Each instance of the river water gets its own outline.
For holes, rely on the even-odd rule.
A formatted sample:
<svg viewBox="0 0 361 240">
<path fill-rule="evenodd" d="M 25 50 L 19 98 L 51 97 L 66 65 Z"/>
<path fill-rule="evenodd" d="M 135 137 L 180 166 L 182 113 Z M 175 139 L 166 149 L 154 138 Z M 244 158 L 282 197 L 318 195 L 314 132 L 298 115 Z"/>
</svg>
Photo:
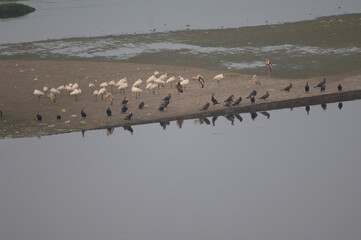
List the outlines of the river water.
<svg viewBox="0 0 361 240">
<path fill-rule="evenodd" d="M 0 164 L 0 230 L 2 239 L 53 240 L 75 239 L 79 240 L 116 239 L 153 240 L 168 239 L 317 239 L 321 240 L 356 239 L 361 235 L 360 224 L 361 210 L 359 206 L 361 200 L 360 181 L 361 131 L 358 125 L 361 114 L 361 101 L 343 102 L 342 109 L 338 103 L 310 106 L 309 116 L 304 107 L 271 111 L 268 117 L 259 112 L 253 121 L 250 114 L 240 114 L 240 118 L 224 117 L 191 120 L 131 127 L 133 133 L 122 128 L 115 128 L 109 136 L 106 130 L 79 132 L 35 138 L 0 140 L 1 159 Z"/>
</svg>

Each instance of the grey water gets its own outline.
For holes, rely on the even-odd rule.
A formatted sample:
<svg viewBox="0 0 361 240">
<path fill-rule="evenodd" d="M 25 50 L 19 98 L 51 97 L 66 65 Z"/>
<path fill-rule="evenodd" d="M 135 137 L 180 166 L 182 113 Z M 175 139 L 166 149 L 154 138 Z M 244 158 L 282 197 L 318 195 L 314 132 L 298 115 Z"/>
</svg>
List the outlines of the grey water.
<svg viewBox="0 0 361 240">
<path fill-rule="evenodd" d="M 116 239 L 153 240 L 172 239 L 281 239 L 355 240 L 361 235 L 361 207 L 360 175 L 361 163 L 361 129 L 358 124 L 361 114 L 360 100 L 355 101 L 311 106 L 308 115 L 304 107 L 270 111 L 266 115 L 259 112 L 254 115 L 243 113 L 238 116 L 198 119 L 134 126 L 131 131 L 120 128 L 105 130 L 97 130 L 42 137 L 0 140 L 0 229 L 1 239 L 54 240 L 75 239 L 79 240 Z"/>
</svg>

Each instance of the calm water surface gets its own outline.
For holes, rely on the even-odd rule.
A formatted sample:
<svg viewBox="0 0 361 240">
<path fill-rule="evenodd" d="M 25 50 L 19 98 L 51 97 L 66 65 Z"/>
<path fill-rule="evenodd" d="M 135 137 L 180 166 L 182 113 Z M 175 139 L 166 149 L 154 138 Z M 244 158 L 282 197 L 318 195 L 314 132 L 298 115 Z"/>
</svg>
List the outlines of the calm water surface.
<svg viewBox="0 0 361 240">
<path fill-rule="evenodd" d="M 309 116 L 303 108 L 270 111 L 269 119 L 260 112 L 253 121 L 250 114 L 241 114 L 242 122 L 236 117 L 233 125 L 230 117 L 218 117 L 213 127 L 212 118 L 205 120 L 185 120 L 180 129 L 176 121 L 161 126 L 159 123 L 132 127 L 134 133 L 117 127 L 111 135 L 107 135 L 105 130 L 81 132 L 36 138 L 0 140 L 0 230 L 2 239 L 46 240 L 51 239 L 95 239 L 155 239 L 317 239 L 321 240 L 356 239 L 361 235 L 361 207 L 360 175 L 361 163 L 361 129 L 358 124 L 361 116 L 361 101 L 344 102 L 341 111 L 337 103 L 327 104 L 325 110 L 319 105 L 310 107 Z"/>
</svg>

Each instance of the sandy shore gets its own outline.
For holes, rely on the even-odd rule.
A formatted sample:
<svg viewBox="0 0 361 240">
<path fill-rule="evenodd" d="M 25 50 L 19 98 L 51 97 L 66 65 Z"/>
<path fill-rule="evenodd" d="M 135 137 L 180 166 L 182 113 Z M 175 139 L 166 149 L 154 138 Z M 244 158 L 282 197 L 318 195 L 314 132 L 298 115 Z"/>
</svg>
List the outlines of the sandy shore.
<svg viewBox="0 0 361 240">
<path fill-rule="evenodd" d="M 326 92 L 312 87 L 322 80 L 322 77 L 300 80 L 275 79 L 270 76 L 258 76 L 262 86 L 256 86 L 252 80 L 252 76 L 238 74 L 231 71 L 218 71 L 186 67 L 178 67 L 134 64 L 114 62 L 60 61 L 30 61 L 2 60 L 0 64 L 0 110 L 4 113 L 0 120 L 0 138 L 27 137 L 103 128 L 114 126 L 134 125 L 154 122 L 174 120 L 180 118 L 193 118 L 201 116 L 223 115 L 239 112 L 249 112 L 323 103 L 356 99 L 361 98 L 361 75 L 349 75 L 328 77 Z M 134 115 L 131 121 L 124 120 L 126 114 L 121 113 L 122 101 L 124 96 L 115 88 L 107 90 L 113 94 L 112 117 L 107 117 L 106 112 L 108 102 L 99 98 L 95 101 L 88 84 L 92 81 L 98 87 L 100 83 L 113 80 L 117 81 L 123 77 L 127 78 L 130 86 L 140 78 L 144 82 L 141 86 L 143 92 L 138 100 L 128 87 L 125 94 L 129 100 L 128 108 Z M 152 75 L 155 70 L 176 77 L 181 76 L 189 79 L 200 74 L 206 79 L 206 85 L 201 94 L 198 82 L 191 80 L 184 93 L 178 94 L 176 89 L 168 85 L 157 90 L 154 95 L 145 90 L 145 81 Z M 82 92 L 77 101 L 64 90 L 63 95 L 57 97 L 55 103 L 47 97 L 41 97 L 39 103 L 37 97 L 33 95 L 34 89 L 41 90 L 44 86 L 57 88 L 70 82 L 79 84 Z M 243 100 L 239 106 L 230 108 L 223 105 L 223 101 L 232 94 L 237 98 L 242 95 Z M 168 107 L 163 113 L 158 110 L 161 101 L 169 92 L 173 95 Z M 205 103 L 210 102 L 212 91 L 221 105 L 211 105 L 207 111 L 200 110 Z M 246 97 L 254 89 L 258 92 L 255 103 L 251 103 Z M 222 72 L 224 76 L 220 88 L 213 77 Z M 267 91 L 271 94 L 267 101 L 257 99 Z M 291 82 L 293 86 L 290 92 L 280 91 Z M 305 93 L 304 86 L 307 80 L 311 87 L 310 93 Z M 43 117 L 42 122 L 36 122 L 35 117 L 38 111 Z M 87 114 L 87 119 L 81 119 L 80 112 L 82 107 Z M 337 88 L 338 83 L 343 84 L 343 91 L 339 92 Z M 145 102 L 144 110 L 138 108 L 139 102 Z M 61 121 L 56 119 L 56 115 L 62 115 Z"/>
</svg>

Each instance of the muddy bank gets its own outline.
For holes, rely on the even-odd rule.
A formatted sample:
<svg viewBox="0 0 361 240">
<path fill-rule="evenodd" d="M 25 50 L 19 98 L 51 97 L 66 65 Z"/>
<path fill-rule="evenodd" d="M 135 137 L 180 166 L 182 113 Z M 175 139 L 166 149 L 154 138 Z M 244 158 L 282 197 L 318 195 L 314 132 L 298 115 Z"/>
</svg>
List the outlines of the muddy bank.
<svg viewBox="0 0 361 240">
<path fill-rule="evenodd" d="M 132 125 L 196 117 L 231 114 L 237 112 L 251 112 L 274 109 L 349 100 L 361 98 L 361 75 L 355 75 L 351 74 L 327 78 L 326 91 L 322 92 L 313 86 L 322 81 L 320 77 L 301 80 L 275 79 L 270 76 L 258 76 L 262 86 L 257 86 L 252 80 L 252 76 L 244 75 L 230 71 L 219 71 L 187 67 L 107 62 L 67 61 L 25 61 L 5 60 L 0 62 L 0 72 L 2 80 L 0 82 L 0 109 L 3 113 L 0 123 L 0 138 L 6 138 L 27 137 L 103 128 L 114 126 Z M 138 99 L 129 87 L 124 95 L 114 88 L 106 87 L 113 94 L 112 117 L 107 117 L 106 112 L 108 102 L 99 98 L 95 99 L 92 94 L 92 90 L 87 86 L 93 82 L 98 90 L 101 82 L 117 81 L 123 77 L 127 77 L 130 87 L 138 78 L 143 80 L 141 87 L 143 92 Z M 155 70 L 172 76 L 188 78 L 190 82 L 182 94 L 178 94 L 177 90 L 168 84 L 156 90 L 154 95 L 145 89 L 147 79 L 152 75 Z M 42 96 L 39 101 L 33 93 L 35 88 L 41 90 L 45 85 L 49 88 L 71 83 L 79 83 L 82 92 L 76 100 L 64 90 L 61 96 L 57 96 L 55 104 L 49 97 Z M 239 106 L 225 107 L 224 102 L 232 93 L 235 97 L 235 101 L 241 95 L 243 99 Z M 172 97 L 169 105 L 163 113 L 158 110 L 161 100 L 170 93 Z M 200 110 L 205 103 L 211 103 L 211 96 L 212 92 L 221 104 L 211 106 L 205 111 Z M 190 79 L 198 74 L 202 75 L 206 81 L 205 87 L 200 91 L 199 83 Z M 128 110 L 126 114 L 121 113 L 122 101 L 125 96 L 129 99 Z M 246 98 L 253 89 L 258 92 L 255 103 Z M 212 78 L 222 72 L 224 76 L 220 86 Z M 40 123 L 34 119 L 38 111 L 42 114 L 43 119 Z M 288 92 L 280 90 L 292 82 L 293 88 Z M 270 95 L 267 101 L 259 99 L 267 90 Z M 305 94 L 304 85 L 308 81 L 311 87 L 310 92 Z M 129 121 L 123 119 L 129 112 L 133 112 L 133 118 Z M 80 114 L 81 108 L 88 114 L 84 120 Z M 339 92 L 336 87 L 340 82 L 343 86 L 343 91 Z M 144 109 L 139 109 L 138 105 L 142 102 L 146 103 Z M 56 119 L 56 115 L 61 115 L 61 120 Z"/>
</svg>

